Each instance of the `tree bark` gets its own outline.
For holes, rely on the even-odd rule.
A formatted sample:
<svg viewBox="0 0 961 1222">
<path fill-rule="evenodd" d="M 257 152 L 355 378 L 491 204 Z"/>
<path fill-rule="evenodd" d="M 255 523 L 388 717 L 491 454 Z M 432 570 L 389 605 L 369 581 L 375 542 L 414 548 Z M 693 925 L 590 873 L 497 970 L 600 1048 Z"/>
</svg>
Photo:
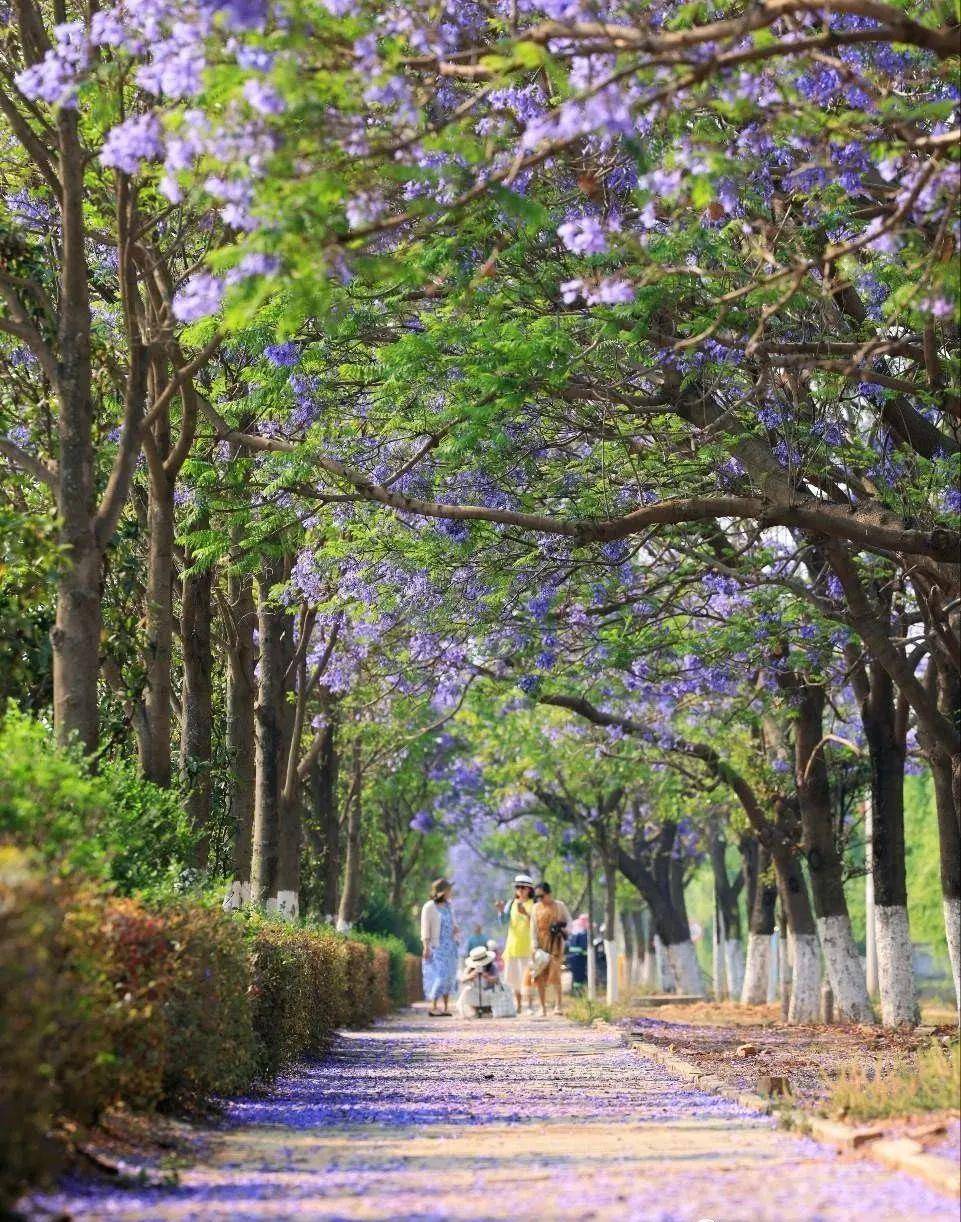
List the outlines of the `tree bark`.
<svg viewBox="0 0 961 1222">
<path fill-rule="evenodd" d="M 322 746 L 311 774 L 311 795 L 314 823 L 320 835 L 323 907 L 324 917 L 333 924 L 338 910 L 338 896 L 340 873 L 340 826 L 337 798 L 339 764 L 337 737 L 336 707 L 331 703 L 328 708 Z"/>
<path fill-rule="evenodd" d="M 743 949 L 741 943 L 741 921 L 739 896 L 744 883 L 744 875 L 742 871 L 734 882 L 729 879 L 726 862 L 727 841 L 718 829 L 712 828 L 710 836 L 710 854 L 714 883 L 716 910 L 714 916 L 719 955 L 723 964 L 723 973 L 727 979 L 727 993 L 732 998 L 740 996 L 744 972 Z M 715 980 L 715 993 L 721 984 Z"/>
<path fill-rule="evenodd" d="M 773 853 L 778 882 L 778 891 L 786 921 L 788 946 L 793 968 L 787 1021 L 791 1023 L 807 1023 L 816 1021 L 819 1013 L 820 983 L 820 957 L 815 922 L 799 859 L 796 855 L 777 849 Z"/>
<path fill-rule="evenodd" d="M 605 915 L 604 948 L 607 967 L 606 988 L 606 1000 L 608 1005 L 616 1004 L 619 996 L 619 986 L 616 932 L 617 907 L 616 900 L 617 874 L 617 850 L 606 844 L 602 859 L 605 878 Z"/>
<path fill-rule="evenodd" d="M 228 801 L 231 829 L 232 883 L 224 905 L 229 908 L 241 908 L 251 899 L 251 866 L 255 784 L 255 699 L 256 691 L 254 631 L 257 621 L 251 578 L 246 574 L 230 574 L 227 583 L 227 607 L 224 615 L 228 665 L 226 715 L 226 734 L 229 776 L 228 785 Z"/>
<path fill-rule="evenodd" d="M 358 916 L 361 859 L 362 793 L 362 768 L 359 742 L 354 744 L 353 759 L 352 798 L 348 810 L 347 845 L 343 885 L 338 912 L 337 927 L 343 930 L 350 929 Z"/>
<path fill-rule="evenodd" d="M 906 717 L 898 719 L 893 681 L 880 665 L 873 663 L 868 668 L 869 687 L 860 708 L 871 764 L 871 867 L 875 908 L 878 980 L 883 1025 L 887 1026 L 916 1025 L 920 1017 L 913 971 L 912 952 L 908 928 L 903 786 L 906 754 L 905 741 Z"/>
<path fill-rule="evenodd" d="M 54 718 L 57 740 L 63 745 L 76 740 L 88 755 L 97 751 L 99 721 L 98 686 L 101 622 L 102 550 L 95 531 L 95 471 L 91 385 L 91 317 L 85 245 L 84 206 L 84 157 L 78 134 L 77 111 L 62 106 L 57 115 L 62 243 L 57 371 L 59 406 L 58 433 L 59 445 L 56 492 L 60 521 L 59 542 L 65 556 L 58 584 L 56 619 L 52 633 Z"/>
<path fill-rule="evenodd" d="M 958 759 L 939 747 L 929 735 L 919 730 L 919 738 L 930 767 L 934 787 L 938 827 L 942 907 L 949 955 L 954 983 L 957 1004 L 961 1007 L 961 828 L 958 795 Z M 945 667 L 936 667 L 933 658 L 930 662 L 926 683 L 936 689 L 940 712 L 956 724 L 961 716 L 961 681 Z"/>
<path fill-rule="evenodd" d="M 837 1010 L 848 1021 L 861 1022 L 871 1019 L 871 1010 L 862 964 L 854 939 L 843 886 L 843 865 L 836 841 L 831 795 L 823 741 L 824 688 L 818 685 L 797 682 L 793 685 L 796 701 L 796 720 L 794 724 L 796 779 L 803 833 L 803 847 L 808 865 L 818 931 Z"/>
<path fill-rule="evenodd" d="M 146 596 L 146 674 L 145 709 L 146 735 L 141 765 L 144 778 L 166 788 L 171 783 L 171 728 L 174 550 L 175 514 L 173 483 L 164 472 L 162 458 L 169 446 L 169 436 L 163 435 L 146 445 L 151 469 L 148 509 L 148 570 Z"/>
<path fill-rule="evenodd" d="M 701 977 L 691 937 L 683 892 L 683 864 L 673 860 L 671 854 L 676 836 L 676 825 L 669 822 L 662 826 L 651 855 L 651 864 L 645 864 L 639 853 L 629 854 L 620 846 L 618 850 L 618 867 L 642 895 L 651 911 L 655 931 L 660 941 L 673 983 L 683 993 L 700 994 L 702 989 Z"/>
<path fill-rule="evenodd" d="M 256 740 L 255 763 L 256 768 L 251 876 L 252 901 L 275 907 L 277 894 L 281 791 L 283 783 L 283 764 L 287 757 L 285 740 L 287 667 L 289 662 L 289 618 L 283 609 L 270 599 L 270 589 L 286 577 L 285 565 L 282 560 L 268 559 L 263 562 L 258 578 L 259 673 L 255 721 Z"/>
<path fill-rule="evenodd" d="M 212 599 L 213 571 L 208 569 L 184 576 L 181 609 L 181 631 L 183 658 L 182 715 L 179 767 L 185 784 L 185 806 L 197 838 L 197 866 L 202 869 L 206 866 L 209 854 L 212 786 L 211 774 L 213 713 Z"/>
<path fill-rule="evenodd" d="M 749 910 L 749 925 L 748 946 L 741 1000 L 742 1005 L 764 1005 L 767 1000 L 770 967 L 771 941 L 775 926 L 775 913 L 778 890 L 777 884 L 771 877 L 771 854 L 765 846 L 759 845 L 758 850 L 753 901 Z"/>
<path fill-rule="evenodd" d="M 957 1004 L 961 1006 L 961 982 L 958 977 L 961 966 L 961 841 L 955 812 L 951 760 L 941 753 L 932 753 L 929 757 L 934 787 L 938 824 L 942 906 L 946 936 Z"/>
</svg>

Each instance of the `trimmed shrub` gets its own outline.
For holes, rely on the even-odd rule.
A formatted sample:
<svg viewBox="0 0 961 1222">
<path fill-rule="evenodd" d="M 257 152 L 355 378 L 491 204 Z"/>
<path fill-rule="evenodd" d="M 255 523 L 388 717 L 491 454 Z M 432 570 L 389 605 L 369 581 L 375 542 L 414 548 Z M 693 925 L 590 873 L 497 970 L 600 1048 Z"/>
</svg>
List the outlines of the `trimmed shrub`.
<svg viewBox="0 0 961 1222">
<path fill-rule="evenodd" d="M 310 1041 L 305 1050 L 314 1056 L 326 1050 L 337 1027 L 341 1025 L 347 986 L 347 961 L 343 939 L 327 925 L 310 931 L 309 982 L 309 1005 L 311 1017 Z"/>
<path fill-rule="evenodd" d="M 423 1000 L 423 973 L 422 960 L 418 955 L 407 954 L 405 962 L 406 995 L 405 1004 L 410 1005 L 417 1001 Z"/>
<path fill-rule="evenodd" d="M 408 953 L 405 944 L 398 938 L 391 935 L 382 936 L 363 932 L 351 931 L 351 938 L 364 943 L 373 949 L 375 954 L 374 980 L 373 984 L 375 1013 L 379 1016 L 389 1013 L 392 1008 L 407 1006 L 408 991 L 406 962 Z M 386 963 L 378 957 L 379 952 L 386 954 Z M 382 978 L 386 969 L 386 981 Z"/>
<path fill-rule="evenodd" d="M 102 884 L 72 877 L 43 878 L 22 851 L 0 848 L 0 1213 L 22 1187 L 48 1174 L 55 1160 L 55 1147 L 45 1139 L 55 1117 L 87 1125 L 117 1101 L 137 1109 L 199 1103 L 209 1096 L 234 1093 L 271 1078 L 302 1055 L 322 1053 L 338 1026 L 361 1026 L 406 1000 L 408 958 L 398 940 L 367 935 L 347 938 L 326 927 L 295 926 L 258 913 L 224 914 L 217 904 L 196 899 L 123 898 L 105 892 Z"/>
<path fill-rule="evenodd" d="M 252 992 L 252 1021 L 256 1042 L 257 1067 L 261 1076 L 271 1078 L 311 1043 L 311 1003 L 313 995 L 312 982 L 316 966 L 309 951 L 304 930 L 254 916 L 247 924 L 253 977 Z"/>
<path fill-rule="evenodd" d="M 104 930 L 105 896 L 94 884 L 73 878 L 58 881 L 54 897 L 62 918 L 53 936 L 52 951 L 57 973 L 57 1010 L 50 1036 L 51 1050 L 49 1054 L 56 1084 L 57 1112 L 85 1124 L 93 1122 L 105 1107 L 119 1097 L 122 1077 L 116 1049 L 116 1034 L 120 1019 L 113 981 L 114 967 Z"/>
<path fill-rule="evenodd" d="M 167 1025 L 164 1002 L 171 969 L 170 958 L 171 950 L 165 918 L 159 913 L 149 911 L 139 900 L 116 898 L 106 904 L 103 919 L 103 929 L 111 965 L 115 1012 L 114 1049 L 118 1060 L 119 1096 L 131 1107 L 145 1109 L 154 1108 L 162 1099 L 167 1058 Z"/>
<path fill-rule="evenodd" d="M 46 1061 L 47 1037 L 56 1016 L 56 974 L 51 952 L 52 939 L 60 918 L 50 886 L 31 874 L 24 855 L 11 848 L 0 850 L 0 1216 L 24 1186 L 51 1170 L 51 1152 L 44 1140 L 56 1106 L 52 1068 Z"/>
<path fill-rule="evenodd" d="M 344 996 L 345 1004 L 340 1024 L 349 1027 L 361 1027 L 367 1025 L 375 1015 L 372 993 L 373 984 L 372 975 L 373 949 L 366 943 L 352 937 L 343 943 L 346 962 L 346 986 Z"/>
<path fill-rule="evenodd" d="M 165 904 L 161 911 L 171 948 L 168 982 L 162 999 L 167 1042 L 162 1095 L 167 1102 L 199 1101 L 212 1093 L 227 1094 L 247 1087 L 257 1067 L 251 992 L 251 964 L 242 926 L 215 907 L 184 900 Z"/>
</svg>

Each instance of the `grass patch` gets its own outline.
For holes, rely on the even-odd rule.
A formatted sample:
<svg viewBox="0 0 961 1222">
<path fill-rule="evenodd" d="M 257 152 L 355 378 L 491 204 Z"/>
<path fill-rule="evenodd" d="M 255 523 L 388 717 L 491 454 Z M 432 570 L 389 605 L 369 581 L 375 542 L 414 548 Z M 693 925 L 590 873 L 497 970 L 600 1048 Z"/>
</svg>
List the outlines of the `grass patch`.
<svg viewBox="0 0 961 1222">
<path fill-rule="evenodd" d="M 842 1068 L 837 1078 L 830 1081 L 826 1109 L 829 1115 L 852 1120 L 863 1121 L 956 1109 L 961 1091 L 961 1052 L 955 1040 L 948 1049 L 936 1043 L 928 1046 L 914 1059 L 907 1059 L 893 1068 L 856 1062 Z"/>
<path fill-rule="evenodd" d="M 574 1021 L 589 1026 L 594 1020 L 599 1019 L 609 1022 L 613 1022 L 615 1018 L 615 1008 L 606 1004 L 590 1000 L 586 995 L 569 1000 L 565 1010 L 565 1015 Z"/>
</svg>

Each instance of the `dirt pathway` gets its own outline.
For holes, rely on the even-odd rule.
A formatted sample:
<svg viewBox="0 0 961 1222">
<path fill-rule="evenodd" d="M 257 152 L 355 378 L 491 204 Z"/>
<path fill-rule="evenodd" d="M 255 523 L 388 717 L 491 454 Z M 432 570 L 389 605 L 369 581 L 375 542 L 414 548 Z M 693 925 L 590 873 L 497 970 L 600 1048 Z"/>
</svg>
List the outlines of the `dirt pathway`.
<svg viewBox="0 0 961 1222">
<path fill-rule="evenodd" d="M 214 1219 L 404 1220 L 627 1219 L 643 1222 L 922 1222 L 956 1222 L 958 1206 L 913 1180 L 840 1157 L 814 1143 L 781 1132 L 768 1120 L 692 1088 L 624 1048 L 616 1037 L 576 1027 L 564 1021 L 431 1019 L 419 1010 L 394 1017 L 373 1030 L 345 1034 L 328 1058 L 282 1080 L 269 1098 L 232 1101 L 223 1128 L 199 1132 L 200 1157 L 170 1188 L 122 1189 L 73 1185 L 43 1200 L 82 1222 L 107 1218 L 133 1222 Z"/>
</svg>

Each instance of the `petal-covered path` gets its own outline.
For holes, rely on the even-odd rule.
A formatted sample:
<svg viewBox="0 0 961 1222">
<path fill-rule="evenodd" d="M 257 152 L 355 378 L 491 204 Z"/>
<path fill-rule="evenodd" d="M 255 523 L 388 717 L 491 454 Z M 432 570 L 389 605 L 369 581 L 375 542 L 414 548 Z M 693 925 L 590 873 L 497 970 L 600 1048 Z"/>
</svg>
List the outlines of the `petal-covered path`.
<svg viewBox="0 0 961 1222">
<path fill-rule="evenodd" d="M 231 1101 L 224 1126 L 198 1134 L 199 1158 L 172 1187 L 145 1190 L 71 1186 L 44 1201 L 79 1220 L 110 1218 L 141 1222 L 206 1219 L 442 1220 L 561 1219 L 636 1219 L 645 1222 L 826 1222 L 957 1221 L 957 1205 L 911 1179 L 841 1157 L 725 1100 L 697 1091 L 624 1047 L 615 1036 L 576 1027 L 564 1021 L 430 1019 L 420 1010 L 394 1017 L 375 1029 L 341 1036 L 330 1056 L 285 1078 L 268 1098 Z"/>
</svg>

